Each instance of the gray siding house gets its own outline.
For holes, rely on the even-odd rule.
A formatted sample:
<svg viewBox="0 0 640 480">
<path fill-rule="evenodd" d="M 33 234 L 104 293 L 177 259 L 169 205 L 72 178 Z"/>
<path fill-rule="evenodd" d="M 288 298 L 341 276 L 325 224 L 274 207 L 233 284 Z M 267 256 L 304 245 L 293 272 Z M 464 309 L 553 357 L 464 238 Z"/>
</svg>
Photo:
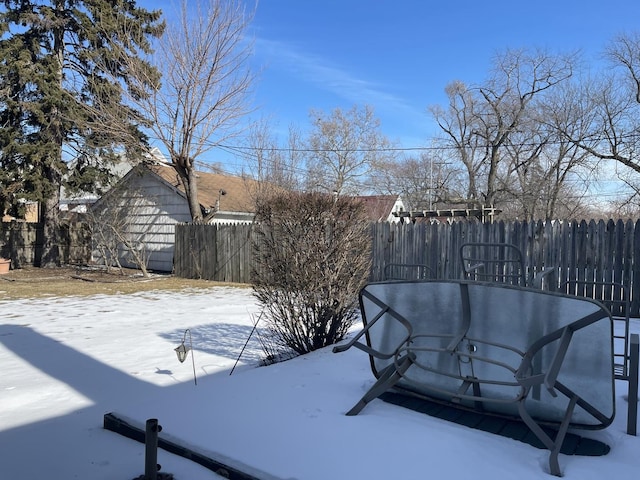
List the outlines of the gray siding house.
<svg viewBox="0 0 640 480">
<path fill-rule="evenodd" d="M 169 164 L 147 163 L 134 167 L 106 194 L 91 206 L 90 212 L 93 223 L 93 262 L 100 264 L 115 264 L 114 255 L 123 267 L 137 268 L 136 258 L 142 258 L 149 270 L 172 272 L 175 237 L 175 224 L 183 222 L 190 222 L 191 218 L 185 193 L 176 171 Z M 256 187 L 256 182 L 239 177 L 203 172 L 198 172 L 198 193 L 203 215 L 209 223 L 251 223 L 254 215 L 252 192 Z"/>
</svg>

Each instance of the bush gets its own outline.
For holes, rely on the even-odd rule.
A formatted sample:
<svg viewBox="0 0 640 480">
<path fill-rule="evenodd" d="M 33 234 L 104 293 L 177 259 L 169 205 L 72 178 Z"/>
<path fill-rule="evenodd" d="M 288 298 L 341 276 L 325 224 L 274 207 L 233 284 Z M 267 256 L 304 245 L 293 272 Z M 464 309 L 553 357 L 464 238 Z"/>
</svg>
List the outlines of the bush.
<svg viewBox="0 0 640 480">
<path fill-rule="evenodd" d="M 258 202 L 256 214 L 258 233 L 254 246 L 256 262 L 253 274 L 254 295 L 262 305 L 267 322 L 268 333 L 276 344 L 302 354 L 330 345 L 342 339 L 357 317 L 357 294 L 364 285 L 369 274 L 371 260 L 369 222 L 362 203 L 350 198 L 337 198 L 317 193 L 298 193 L 286 192 Z"/>
</svg>

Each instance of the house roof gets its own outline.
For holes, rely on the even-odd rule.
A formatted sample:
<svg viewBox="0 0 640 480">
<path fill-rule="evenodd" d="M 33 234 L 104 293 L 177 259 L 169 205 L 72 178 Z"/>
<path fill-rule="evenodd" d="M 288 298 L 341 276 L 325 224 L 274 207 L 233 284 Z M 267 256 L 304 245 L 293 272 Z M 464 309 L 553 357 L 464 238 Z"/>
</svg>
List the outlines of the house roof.
<svg viewBox="0 0 640 480">
<path fill-rule="evenodd" d="M 207 211 L 215 208 L 218 201 L 220 201 L 219 212 L 255 212 L 255 199 L 254 195 L 258 185 L 256 181 L 240 177 L 206 172 L 197 172 L 198 200 L 203 209 Z M 160 164 L 147 164 L 146 167 L 184 195 L 184 189 L 176 171 L 172 166 Z"/>
<path fill-rule="evenodd" d="M 394 205 L 398 199 L 398 195 L 374 195 L 370 196 L 361 196 L 355 197 L 364 203 L 367 214 L 372 221 L 386 221 L 393 211 Z"/>
</svg>

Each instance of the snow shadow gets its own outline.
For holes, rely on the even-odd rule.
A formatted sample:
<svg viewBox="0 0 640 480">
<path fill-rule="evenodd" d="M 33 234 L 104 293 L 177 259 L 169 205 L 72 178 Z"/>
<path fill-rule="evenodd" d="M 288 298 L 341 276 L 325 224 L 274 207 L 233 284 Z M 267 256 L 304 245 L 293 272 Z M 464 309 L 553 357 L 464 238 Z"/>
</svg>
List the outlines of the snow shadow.
<svg viewBox="0 0 640 480">
<path fill-rule="evenodd" d="M 190 383 L 181 383 L 170 386 L 160 386 L 137 378 L 89 356 L 59 341 L 42 334 L 25 325 L 0 324 L 0 344 L 36 369 L 66 385 L 85 397 L 87 402 L 69 410 L 65 415 L 54 411 L 49 418 L 38 419 L 0 431 L 0 445 L 11 445 L 11 451 L 32 452 L 33 462 L 23 463 L 22 455 L 9 459 L 3 459 L 3 468 L 21 474 L 12 478 L 38 478 L 37 473 L 42 471 L 42 464 L 51 471 L 51 478 L 59 478 L 55 471 L 67 469 L 61 465 L 74 458 L 74 451 L 81 452 L 81 458 L 91 458 L 96 465 L 108 468 L 110 462 L 135 462 L 133 471 L 143 470 L 145 464 L 134 452 L 144 452 L 144 447 L 114 435 L 102 429 L 102 420 L 105 413 L 122 409 L 134 399 L 151 411 L 157 399 L 171 392 L 194 388 Z M 44 397 L 51 394 L 44 387 L 35 393 Z M 90 445 L 86 444 L 88 424 L 93 440 Z M 109 441 L 110 449 L 106 451 L 100 448 Z M 60 441 L 52 441 L 52 431 Z M 9 384 L 4 383 L 4 389 L 14 388 Z M 118 458 L 118 452 L 122 452 L 122 458 Z"/>
<path fill-rule="evenodd" d="M 258 364 L 265 356 L 260 343 L 260 336 L 265 334 L 265 329 L 258 328 L 254 329 L 250 326 L 225 323 L 217 323 L 215 324 L 200 325 L 190 329 L 194 350 L 203 352 L 235 360 L 241 355 L 240 361 L 246 364 Z M 158 334 L 161 338 L 166 339 L 178 346 L 184 335 L 185 330 L 175 330 L 170 332 Z M 188 334 L 186 339 L 188 347 L 189 338 Z"/>
<path fill-rule="evenodd" d="M 58 341 L 41 334 L 26 326 L 19 325 L 3 324 L 0 328 L 0 342 L 7 348 L 44 373 L 66 384 L 73 389 L 96 403 L 101 403 L 115 401 L 126 392 L 126 397 L 157 393 L 161 387 L 150 383 L 139 380 L 121 371 L 101 362 Z M 113 385 L 118 385 L 118 390 L 114 392 Z"/>
<path fill-rule="evenodd" d="M 39 333 L 27 326 L 4 324 L 0 327 L 0 344 L 43 373 L 56 379 L 87 398 L 87 404 L 73 409 L 69 413 L 61 415 L 53 412 L 51 417 L 37 420 L 0 431 L 0 445 L 11 445 L 11 450 L 19 452 L 33 452 L 33 462 L 21 463 L 19 458 L 4 459 L 3 467 L 21 474 L 17 478 L 37 478 L 36 473 L 42 470 L 42 465 L 47 465 L 52 474 L 51 478 L 57 478 L 56 471 L 62 468 L 60 462 L 69 461 L 75 450 L 83 452 L 94 447 L 85 445 L 87 425 L 95 425 L 95 436 L 102 436 L 102 417 L 107 411 L 127 404 L 133 397 L 148 401 L 159 396 L 162 387 L 140 380 L 96 360 L 60 342 Z M 99 462 L 108 462 L 111 454 L 97 450 L 89 454 Z M 45 389 L 36 393 L 44 397 L 49 394 Z M 60 441 L 51 441 L 53 431 Z M 118 447 L 126 451 L 126 445 L 119 442 Z M 102 445 L 98 439 L 96 445 Z"/>
</svg>

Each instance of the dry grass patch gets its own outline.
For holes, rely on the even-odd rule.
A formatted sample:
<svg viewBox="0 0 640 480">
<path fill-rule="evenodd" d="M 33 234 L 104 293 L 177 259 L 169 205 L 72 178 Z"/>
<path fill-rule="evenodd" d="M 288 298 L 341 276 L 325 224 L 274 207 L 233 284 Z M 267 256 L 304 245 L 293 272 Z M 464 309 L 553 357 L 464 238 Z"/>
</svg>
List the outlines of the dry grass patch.
<svg viewBox="0 0 640 480">
<path fill-rule="evenodd" d="M 149 278 L 144 278 L 137 270 L 127 270 L 123 276 L 120 272 L 109 272 L 103 269 L 62 267 L 58 268 L 28 268 L 13 270 L 6 274 L 0 275 L 0 300 L 6 300 L 26 298 L 35 298 L 47 296 L 86 296 L 100 294 L 128 294 L 154 290 L 177 291 L 188 289 L 197 289 L 210 288 L 215 286 L 232 285 L 204 280 L 196 280 L 180 278 L 170 275 L 154 275 Z M 232 284 L 237 287 L 245 285 Z"/>
</svg>

